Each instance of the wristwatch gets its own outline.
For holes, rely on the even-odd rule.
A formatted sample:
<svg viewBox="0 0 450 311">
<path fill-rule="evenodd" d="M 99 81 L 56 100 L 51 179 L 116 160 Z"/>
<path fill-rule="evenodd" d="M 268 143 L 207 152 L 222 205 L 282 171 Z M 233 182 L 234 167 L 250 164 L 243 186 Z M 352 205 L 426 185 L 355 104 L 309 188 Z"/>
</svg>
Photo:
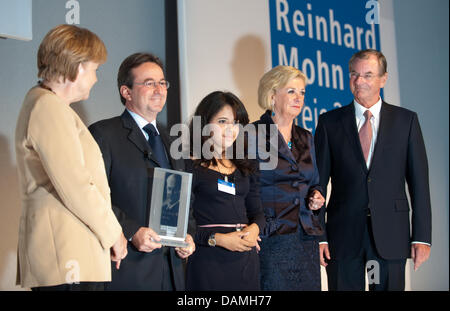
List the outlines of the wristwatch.
<svg viewBox="0 0 450 311">
<path fill-rule="evenodd" d="M 215 233 L 211 234 L 208 240 L 208 244 L 210 247 L 214 247 L 216 246 Z"/>
</svg>

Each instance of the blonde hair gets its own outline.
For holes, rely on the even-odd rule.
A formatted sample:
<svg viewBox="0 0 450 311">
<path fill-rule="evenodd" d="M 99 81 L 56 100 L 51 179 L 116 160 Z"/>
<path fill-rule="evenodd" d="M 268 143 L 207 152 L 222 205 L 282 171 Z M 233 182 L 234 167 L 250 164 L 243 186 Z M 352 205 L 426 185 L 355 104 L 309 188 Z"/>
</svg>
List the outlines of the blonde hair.
<svg viewBox="0 0 450 311">
<path fill-rule="evenodd" d="M 41 43 L 37 55 L 38 77 L 50 81 L 58 79 L 62 77 L 64 82 L 67 79 L 74 81 L 78 74 L 78 69 L 80 64 L 88 61 L 92 61 L 101 64 L 105 62 L 107 58 L 107 50 L 102 40 L 95 34 L 87 29 L 72 25 L 65 25 L 63 24 L 55 27 L 48 32 Z"/>
<path fill-rule="evenodd" d="M 272 110 L 273 108 L 271 104 L 271 98 L 275 91 L 277 89 L 285 87 L 292 79 L 298 78 L 302 79 L 306 86 L 307 79 L 304 73 L 294 67 L 290 66 L 284 66 L 280 65 L 273 68 L 269 71 L 263 75 L 263 76 L 260 80 L 258 90 L 258 103 L 260 107 L 266 110 Z"/>
</svg>

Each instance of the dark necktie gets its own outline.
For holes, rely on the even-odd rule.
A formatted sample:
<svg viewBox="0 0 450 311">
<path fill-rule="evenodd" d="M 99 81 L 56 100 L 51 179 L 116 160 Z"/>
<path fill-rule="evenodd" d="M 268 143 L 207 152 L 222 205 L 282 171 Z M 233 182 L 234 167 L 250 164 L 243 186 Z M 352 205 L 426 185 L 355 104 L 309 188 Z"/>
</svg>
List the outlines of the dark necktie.
<svg viewBox="0 0 450 311">
<path fill-rule="evenodd" d="M 372 128 L 370 120 L 372 116 L 371 112 L 367 109 L 364 113 L 365 121 L 359 132 L 359 137 L 361 145 L 365 160 L 367 162 L 370 149 L 372 140 Z"/>
<path fill-rule="evenodd" d="M 159 135 L 154 126 L 150 123 L 143 128 L 147 133 L 148 133 L 149 137 L 148 141 L 152 150 L 152 153 L 160 166 L 160 167 L 165 168 L 170 168 L 170 165 L 165 152 L 165 148 L 160 135 Z"/>
</svg>

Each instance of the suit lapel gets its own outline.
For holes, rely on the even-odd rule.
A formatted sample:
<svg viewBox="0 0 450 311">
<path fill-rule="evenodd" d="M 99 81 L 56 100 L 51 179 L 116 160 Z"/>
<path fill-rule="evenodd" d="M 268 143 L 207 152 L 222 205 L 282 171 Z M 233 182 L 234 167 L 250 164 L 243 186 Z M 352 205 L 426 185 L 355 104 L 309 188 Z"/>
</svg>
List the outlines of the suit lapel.
<svg viewBox="0 0 450 311">
<path fill-rule="evenodd" d="M 124 128 L 129 129 L 128 139 L 135 145 L 137 149 L 145 155 L 146 154 L 152 161 L 157 162 L 153 155 L 151 148 L 142 132 L 130 114 L 125 110 L 121 117 Z"/>
<path fill-rule="evenodd" d="M 370 169 L 371 171 L 378 162 L 380 162 L 376 160 L 381 156 L 383 147 L 384 141 L 389 132 L 389 128 L 392 123 L 392 115 L 389 113 L 390 109 L 388 103 L 387 105 L 383 100 L 380 112 L 380 118 L 376 144 L 375 143 Z"/>
<path fill-rule="evenodd" d="M 270 135 L 274 133 L 270 133 L 270 125 L 274 123 L 270 115 L 270 111 L 266 111 L 260 118 L 262 125 L 263 123 L 266 127 L 266 150 L 274 150 L 272 149 L 278 150 L 278 155 L 283 158 L 285 159 L 292 164 L 296 163 L 296 161 L 291 151 L 284 140 L 284 139 L 281 133 L 277 130 L 278 139 L 277 142 L 278 142 L 277 146 L 272 146 L 273 148 L 271 148 L 270 143 L 272 141 Z M 294 127 L 292 131 L 295 131 Z"/>
<path fill-rule="evenodd" d="M 348 105 L 341 120 L 344 128 L 353 150 L 356 154 L 356 157 L 359 161 L 363 169 L 366 174 L 368 171 L 366 161 L 365 161 L 357 130 L 356 121 L 355 110 L 353 102 L 349 105 Z"/>
<path fill-rule="evenodd" d="M 166 151 L 166 154 L 172 168 L 172 169 L 176 170 L 178 169 L 177 160 L 173 159 L 171 155 L 170 154 L 170 146 L 172 141 L 167 133 L 166 128 L 158 122 L 157 121 L 157 126 L 163 143 Z"/>
<path fill-rule="evenodd" d="M 291 150 L 290 150 L 283 137 L 281 133 L 279 131 L 278 136 L 278 148 L 279 156 L 283 157 L 284 158 L 289 162 L 292 164 L 293 164 L 296 162 Z"/>
</svg>

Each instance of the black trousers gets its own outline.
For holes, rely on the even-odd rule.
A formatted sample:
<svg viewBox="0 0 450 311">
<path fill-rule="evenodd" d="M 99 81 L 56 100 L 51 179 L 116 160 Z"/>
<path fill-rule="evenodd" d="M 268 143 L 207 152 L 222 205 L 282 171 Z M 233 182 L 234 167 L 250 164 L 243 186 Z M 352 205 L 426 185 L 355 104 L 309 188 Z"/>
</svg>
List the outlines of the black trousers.
<svg viewBox="0 0 450 311">
<path fill-rule="evenodd" d="M 162 247 L 163 257 L 163 273 L 162 286 L 161 290 L 166 291 L 175 291 L 173 272 L 171 268 L 170 249 L 170 247 L 164 246 Z"/>
<path fill-rule="evenodd" d="M 41 287 L 36 287 L 30 289 L 33 291 L 103 291 L 105 288 L 105 283 L 103 282 L 81 282 L 78 284 L 75 283 L 71 284 L 63 284 L 55 286 Z"/>
<path fill-rule="evenodd" d="M 370 216 L 368 216 L 366 228 L 364 234 L 362 248 L 359 254 L 356 258 L 341 260 L 329 260 L 326 268 L 328 280 L 328 289 L 331 291 L 365 291 L 365 274 L 367 269 L 368 282 L 370 291 L 404 291 L 405 285 L 405 271 L 406 259 L 394 260 L 385 260 L 378 255 L 373 238 Z"/>
</svg>

